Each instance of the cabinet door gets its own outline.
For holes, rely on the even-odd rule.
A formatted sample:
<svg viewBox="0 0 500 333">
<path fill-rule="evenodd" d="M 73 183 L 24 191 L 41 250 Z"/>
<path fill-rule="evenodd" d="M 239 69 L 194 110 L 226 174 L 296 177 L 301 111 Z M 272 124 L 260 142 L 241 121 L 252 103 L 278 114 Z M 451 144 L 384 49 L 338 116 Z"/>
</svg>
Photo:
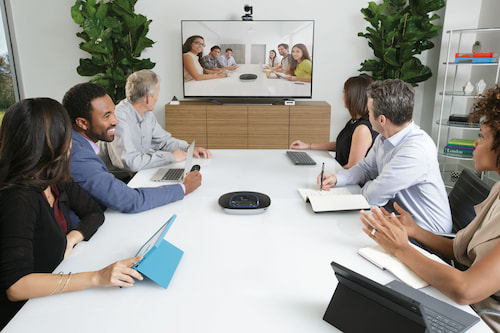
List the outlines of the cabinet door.
<svg viewBox="0 0 500 333">
<path fill-rule="evenodd" d="M 326 142 L 330 141 L 330 106 L 326 103 L 321 103 L 324 105 L 300 105 L 290 106 L 290 120 L 289 143 L 299 139 L 305 142 L 311 143 L 312 142 Z"/>
<path fill-rule="evenodd" d="M 189 143 L 196 139 L 196 146 L 201 147 L 207 147 L 207 133 L 206 110 L 206 105 L 190 105 L 181 104 L 179 105 L 166 105 L 165 110 L 166 130 L 170 132 L 174 138 L 185 140 Z"/>
<path fill-rule="evenodd" d="M 264 105 L 260 106 L 248 106 L 248 148 L 253 149 L 287 149 L 289 146 L 288 141 L 289 119 L 289 106 L 281 105 Z"/>
<path fill-rule="evenodd" d="M 213 149 L 247 149 L 247 105 L 207 105 L 207 147 Z"/>
</svg>

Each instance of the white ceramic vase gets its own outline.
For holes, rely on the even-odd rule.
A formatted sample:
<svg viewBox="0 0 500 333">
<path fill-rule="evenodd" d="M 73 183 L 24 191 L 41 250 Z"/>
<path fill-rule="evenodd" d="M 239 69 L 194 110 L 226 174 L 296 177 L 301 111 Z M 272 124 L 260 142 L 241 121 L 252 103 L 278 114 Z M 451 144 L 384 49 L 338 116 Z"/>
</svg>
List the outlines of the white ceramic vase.
<svg viewBox="0 0 500 333">
<path fill-rule="evenodd" d="M 463 92 L 468 95 L 472 94 L 473 90 L 474 92 L 474 87 L 470 81 L 466 83 L 463 87 Z"/>
<path fill-rule="evenodd" d="M 476 85 L 476 90 L 478 95 L 483 93 L 486 87 L 486 84 L 484 80 L 482 78 Z"/>
</svg>

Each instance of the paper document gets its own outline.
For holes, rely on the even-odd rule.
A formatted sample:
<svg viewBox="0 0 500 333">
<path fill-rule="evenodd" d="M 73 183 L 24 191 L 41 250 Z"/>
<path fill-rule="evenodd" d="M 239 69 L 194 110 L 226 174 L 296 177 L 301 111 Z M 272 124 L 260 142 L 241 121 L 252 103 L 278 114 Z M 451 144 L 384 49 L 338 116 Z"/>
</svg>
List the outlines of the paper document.
<svg viewBox="0 0 500 333">
<path fill-rule="evenodd" d="M 360 194 L 353 194 L 346 188 L 333 188 L 328 191 L 321 191 L 317 189 L 297 189 L 305 202 L 310 202 L 312 208 L 314 212 L 340 211 L 347 210 L 369 209 L 370 207 L 365 198 Z"/>
<path fill-rule="evenodd" d="M 394 256 L 386 251 L 379 245 L 372 246 L 359 249 L 358 253 L 363 257 L 380 268 L 389 271 L 406 284 L 416 289 L 422 288 L 428 286 L 429 284 L 418 276 L 416 273 Z M 442 259 L 435 255 L 430 253 L 423 249 L 415 245 L 410 243 L 410 245 L 429 258 L 441 263 L 447 265 Z"/>
</svg>

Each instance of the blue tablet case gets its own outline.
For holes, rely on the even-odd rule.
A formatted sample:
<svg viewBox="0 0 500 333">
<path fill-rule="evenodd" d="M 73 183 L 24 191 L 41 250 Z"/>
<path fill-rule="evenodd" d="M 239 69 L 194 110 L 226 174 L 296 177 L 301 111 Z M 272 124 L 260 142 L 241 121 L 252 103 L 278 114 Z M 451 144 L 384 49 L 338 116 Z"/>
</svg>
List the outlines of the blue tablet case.
<svg viewBox="0 0 500 333">
<path fill-rule="evenodd" d="M 172 244 L 166 241 L 164 238 L 176 217 L 174 214 L 163 226 L 158 229 L 155 233 L 141 248 L 136 255 L 143 254 L 143 259 L 134 265 L 134 268 L 142 274 L 161 286 L 166 289 L 168 286 L 182 257 L 184 252 Z"/>
</svg>

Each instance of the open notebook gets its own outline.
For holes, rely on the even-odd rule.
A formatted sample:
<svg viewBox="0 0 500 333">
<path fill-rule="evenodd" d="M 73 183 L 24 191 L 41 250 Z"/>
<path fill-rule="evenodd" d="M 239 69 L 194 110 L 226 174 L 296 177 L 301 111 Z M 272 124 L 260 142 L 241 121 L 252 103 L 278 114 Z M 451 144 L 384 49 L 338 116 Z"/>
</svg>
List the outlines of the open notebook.
<svg viewBox="0 0 500 333">
<path fill-rule="evenodd" d="M 321 191 L 318 189 L 297 189 L 305 202 L 310 202 L 312 210 L 315 212 L 340 211 L 349 210 L 370 209 L 370 206 L 362 194 L 353 194 L 346 188 L 337 188 L 333 187 L 328 191 Z"/>
<path fill-rule="evenodd" d="M 380 268 L 390 272 L 406 284 L 416 289 L 425 287 L 429 285 L 426 281 L 422 280 L 416 273 L 394 256 L 386 251 L 378 245 L 358 249 L 359 254 Z M 434 254 L 432 254 L 421 248 L 411 243 L 409 244 L 412 246 L 424 255 L 440 263 L 447 265 L 443 260 Z"/>
</svg>

